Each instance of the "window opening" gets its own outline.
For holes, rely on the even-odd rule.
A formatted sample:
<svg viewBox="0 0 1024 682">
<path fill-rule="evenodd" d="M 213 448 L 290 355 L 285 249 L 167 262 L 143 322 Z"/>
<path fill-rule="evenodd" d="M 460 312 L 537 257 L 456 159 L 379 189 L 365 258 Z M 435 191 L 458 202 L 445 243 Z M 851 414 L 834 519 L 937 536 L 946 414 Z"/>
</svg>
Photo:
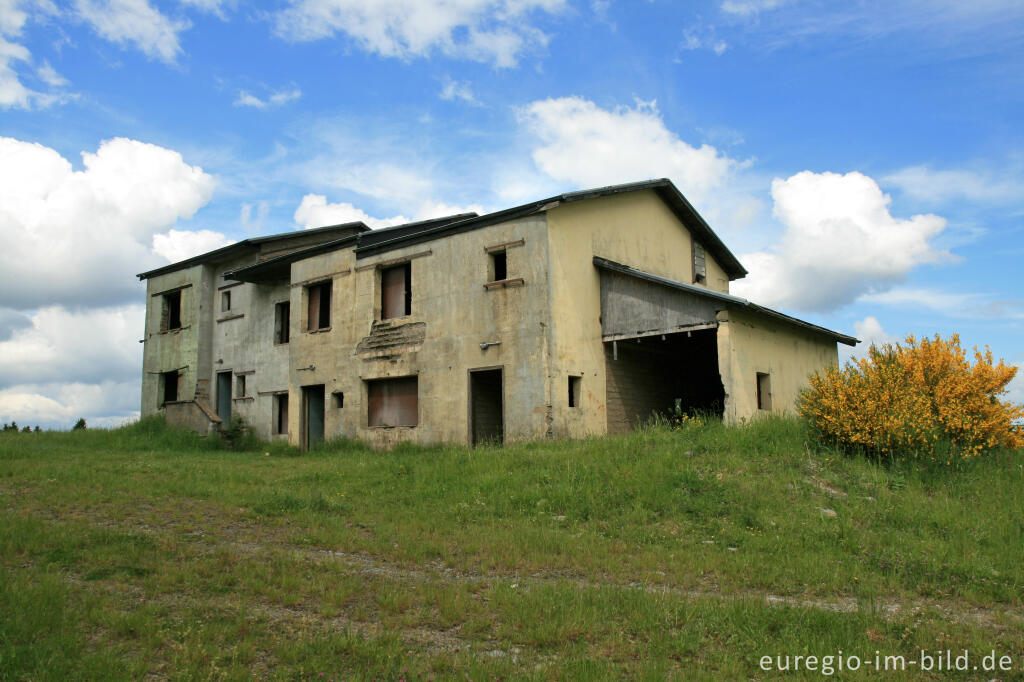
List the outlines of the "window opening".
<svg viewBox="0 0 1024 682">
<path fill-rule="evenodd" d="M 368 425 L 372 427 L 417 426 L 418 420 L 418 377 L 407 377 L 369 381 L 367 386 L 368 400 Z"/>
<path fill-rule="evenodd" d="M 308 306 L 307 329 L 311 331 L 328 328 L 331 324 L 330 312 L 332 288 L 332 281 L 326 281 L 307 287 L 308 299 Z"/>
<path fill-rule="evenodd" d="M 582 377 L 578 376 L 570 376 L 568 379 L 568 391 L 569 407 L 580 407 L 581 391 L 581 383 Z"/>
<path fill-rule="evenodd" d="M 383 269 L 381 273 L 381 320 L 410 315 L 411 311 L 411 263 L 407 262 L 400 265 Z"/>
<path fill-rule="evenodd" d="M 284 301 L 275 304 L 275 317 L 274 340 L 275 344 L 284 344 L 289 343 L 290 327 L 290 301 Z"/>
<path fill-rule="evenodd" d="M 491 281 L 498 281 L 508 279 L 507 262 L 507 252 L 503 250 L 490 253 L 491 265 Z"/>
<path fill-rule="evenodd" d="M 181 317 L 181 290 L 179 290 L 163 295 L 163 316 L 162 331 L 166 331 L 178 329 L 182 328 Z"/>
</svg>

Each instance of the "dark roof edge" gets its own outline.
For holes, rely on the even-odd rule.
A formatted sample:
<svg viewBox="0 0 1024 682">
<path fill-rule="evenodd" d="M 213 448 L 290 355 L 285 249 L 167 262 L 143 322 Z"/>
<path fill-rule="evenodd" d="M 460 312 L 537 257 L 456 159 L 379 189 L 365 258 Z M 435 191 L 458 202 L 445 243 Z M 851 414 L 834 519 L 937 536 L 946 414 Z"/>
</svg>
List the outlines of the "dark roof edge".
<svg viewBox="0 0 1024 682">
<path fill-rule="evenodd" d="M 762 314 L 805 329 L 828 336 L 846 345 L 854 346 L 860 341 L 854 337 L 822 327 L 751 302 L 743 298 L 715 291 L 696 285 L 683 283 L 630 267 L 595 255 L 592 260 L 596 267 L 641 279 L 748 309 L 752 312 Z"/>
<path fill-rule="evenodd" d="M 353 222 L 303 230 L 293 230 L 288 232 L 246 239 L 173 263 L 138 274 L 137 277 L 142 280 L 209 261 L 218 259 L 235 251 L 240 251 L 244 248 L 255 248 L 262 243 L 281 240 L 304 235 L 315 234 L 343 229 L 357 228 L 361 233 L 370 229 L 361 220 Z"/>
<path fill-rule="evenodd" d="M 283 263 L 289 263 L 312 256 L 342 248 L 358 241 L 358 235 L 353 235 L 343 238 L 317 244 L 261 261 L 224 273 L 224 278 L 240 281 L 248 281 L 236 275 L 244 276 L 258 274 L 263 270 L 270 269 Z"/>
<path fill-rule="evenodd" d="M 529 215 L 536 212 L 540 206 L 557 200 L 557 198 L 544 200 L 450 223 L 410 235 L 401 236 L 388 240 L 356 249 L 357 260 L 407 246 L 413 245 L 491 225 Z"/>
<path fill-rule="evenodd" d="M 564 193 L 511 208 L 452 223 L 412 235 L 402 236 L 355 250 L 358 258 L 363 258 L 392 250 L 526 216 L 544 210 L 552 204 L 579 201 L 599 197 L 650 189 L 654 191 L 676 211 L 684 214 L 689 220 L 681 220 L 688 229 L 695 229 L 700 240 L 725 270 L 730 279 L 739 279 L 748 274 L 746 270 L 674 184 L 667 177 Z"/>
<path fill-rule="evenodd" d="M 464 213 L 416 221 L 373 230 L 331 241 L 313 245 L 285 254 L 268 259 L 225 273 L 225 278 L 239 279 L 233 275 L 239 274 L 243 275 L 257 273 L 266 266 L 270 267 L 286 261 L 293 262 L 315 255 L 328 252 L 349 246 L 353 242 L 358 243 L 363 234 L 378 234 L 384 231 L 395 229 L 405 229 L 447 221 L 458 221 L 477 215 L 473 213 Z"/>
</svg>

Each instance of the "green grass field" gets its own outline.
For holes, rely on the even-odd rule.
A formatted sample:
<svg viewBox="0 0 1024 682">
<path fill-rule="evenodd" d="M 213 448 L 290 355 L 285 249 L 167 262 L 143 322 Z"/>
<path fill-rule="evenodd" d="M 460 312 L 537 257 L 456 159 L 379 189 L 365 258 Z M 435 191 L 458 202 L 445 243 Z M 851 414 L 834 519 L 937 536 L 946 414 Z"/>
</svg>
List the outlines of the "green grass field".
<svg viewBox="0 0 1024 682">
<path fill-rule="evenodd" d="M 232 452 L 152 420 L 114 431 L 0 435 L 0 679 L 552 679 L 777 679 L 758 665 L 764 655 L 899 655 L 917 661 L 921 650 L 969 650 L 973 665 L 991 651 L 1014 658 L 1010 672 L 906 672 L 839 674 L 844 679 L 1021 679 L 1024 671 L 1024 457 L 1004 451 L 960 469 L 884 465 L 814 447 L 797 420 L 777 419 L 740 427 L 647 428 L 624 437 L 511 445 L 503 448 L 403 447 L 380 453 L 352 443 L 335 443 L 305 455 L 279 446 Z M 815 680 L 823 673 L 802 671 L 785 677 Z"/>
</svg>

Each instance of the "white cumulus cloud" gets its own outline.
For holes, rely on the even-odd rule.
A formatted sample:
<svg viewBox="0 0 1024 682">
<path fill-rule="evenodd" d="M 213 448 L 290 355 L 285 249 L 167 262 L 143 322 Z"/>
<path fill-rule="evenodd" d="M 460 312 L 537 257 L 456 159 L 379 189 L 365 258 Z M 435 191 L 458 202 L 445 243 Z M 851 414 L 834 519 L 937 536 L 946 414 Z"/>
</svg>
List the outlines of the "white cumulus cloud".
<svg viewBox="0 0 1024 682">
<path fill-rule="evenodd" d="M 538 138 L 532 157 L 538 168 L 549 177 L 583 187 L 592 187 L 660 177 L 669 177 L 690 200 L 699 203 L 720 187 L 739 164 L 708 144 L 695 148 L 666 127 L 654 103 L 638 102 L 635 106 L 605 109 L 588 100 L 574 96 L 532 102 L 520 112 L 521 122 Z"/>
<path fill-rule="evenodd" d="M 389 218 L 374 218 L 350 203 L 343 202 L 337 203 L 328 203 L 325 195 L 306 194 L 294 214 L 294 221 L 307 229 L 354 222 L 362 222 L 371 228 L 385 227 L 410 221 L 405 216 L 399 215 Z"/>
<path fill-rule="evenodd" d="M 943 262 L 952 258 L 948 252 L 935 249 L 930 241 L 946 227 L 946 220 L 936 215 L 915 215 L 907 219 L 896 218 L 890 212 L 890 198 L 884 194 L 872 178 L 857 172 L 841 174 L 804 171 L 784 180 L 777 178 L 771 183 L 775 217 L 787 228 L 780 242 L 771 250 L 740 255 L 740 259 L 750 272 L 746 279 L 733 282 L 732 292 L 766 304 L 819 312 L 837 309 L 864 295 L 881 293 L 902 282 L 911 270 L 922 264 Z"/>
<path fill-rule="evenodd" d="M 95 153 L 82 153 L 83 170 L 77 171 L 56 151 L 42 145 L 0 137 L 0 232 L 5 247 L 0 251 L 0 305 L 22 311 L 57 303 L 67 305 L 99 305 L 128 300 L 139 295 L 134 273 L 160 265 L 160 259 L 151 252 L 154 235 L 165 234 L 180 219 L 187 219 L 210 200 L 215 180 L 198 167 L 186 164 L 179 153 L 159 146 L 122 138 L 104 141 Z"/>
<path fill-rule="evenodd" d="M 240 90 L 234 105 L 263 109 L 277 107 L 298 99 L 302 96 L 301 90 L 295 87 L 294 89 L 274 92 L 269 95 L 266 99 L 262 99 L 244 90 Z"/>
<path fill-rule="evenodd" d="M 191 26 L 186 20 L 171 20 L 146 0 L 77 0 L 75 4 L 78 14 L 98 35 L 109 41 L 122 44 L 131 43 L 150 58 L 155 58 L 167 63 L 174 63 L 181 52 L 179 33 Z"/>
<path fill-rule="evenodd" d="M 533 13 L 557 13 L 565 7 L 565 0 L 376 0 L 372 3 L 361 0 L 292 0 L 289 7 L 277 14 L 277 30 L 283 37 L 300 41 L 312 41 L 345 34 L 365 50 L 385 56 L 403 58 L 424 57 L 436 52 L 455 57 L 493 63 L 497 67 L 514 67 L 523 53 L 546 45 L 547 36 L 529 22 Z"/>
<path fill-rule="evenodd" d="M 423 201 L 411 219 L 403 215 L 398 215 L 388 218 L 376 218 L 348 202 L 329 203 L 324 195 L 306 194 L 294 214 L 294 221 L 306 229 L 360 221 L 372 228 L 386 227 L 409 222 L 413 220 L 424 220 L 461 214 L 474 213 L 481 214 L 485 212 L 484 208 L 478 205 L 460 206 L 429 200 Z"/>
<path fill-rule="evenodd" d="M 154 235 L 152 252 L 172 263 L 174 263 L 236 242 L 227 238 L 221 233 L 208 230 L 179 230 L 171 229 L 167 233 Z"/>
</svg>

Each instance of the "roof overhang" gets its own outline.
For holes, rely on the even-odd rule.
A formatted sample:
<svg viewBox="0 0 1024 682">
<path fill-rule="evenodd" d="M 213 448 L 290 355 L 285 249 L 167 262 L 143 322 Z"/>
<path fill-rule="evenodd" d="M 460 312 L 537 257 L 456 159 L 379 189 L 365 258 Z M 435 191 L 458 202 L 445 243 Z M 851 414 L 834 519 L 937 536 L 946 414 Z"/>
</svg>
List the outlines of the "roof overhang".
<svg viewBox="0 0 1024 682">
<path fill-rule="evenodd" d="M 854 337 L 822 327 L 751 302 L 743 298 L 708 289 L 704 287 L 672 280 L 603 258 L 595 256 L 592 261 L 597 268 L 637 278 L 721 303 L 726 308 L 734 306 L 756 314 L 771 318 L 802 329 L 831 338 L 837 342 L 854 347 L 860 340 Z"/>
</svg>

